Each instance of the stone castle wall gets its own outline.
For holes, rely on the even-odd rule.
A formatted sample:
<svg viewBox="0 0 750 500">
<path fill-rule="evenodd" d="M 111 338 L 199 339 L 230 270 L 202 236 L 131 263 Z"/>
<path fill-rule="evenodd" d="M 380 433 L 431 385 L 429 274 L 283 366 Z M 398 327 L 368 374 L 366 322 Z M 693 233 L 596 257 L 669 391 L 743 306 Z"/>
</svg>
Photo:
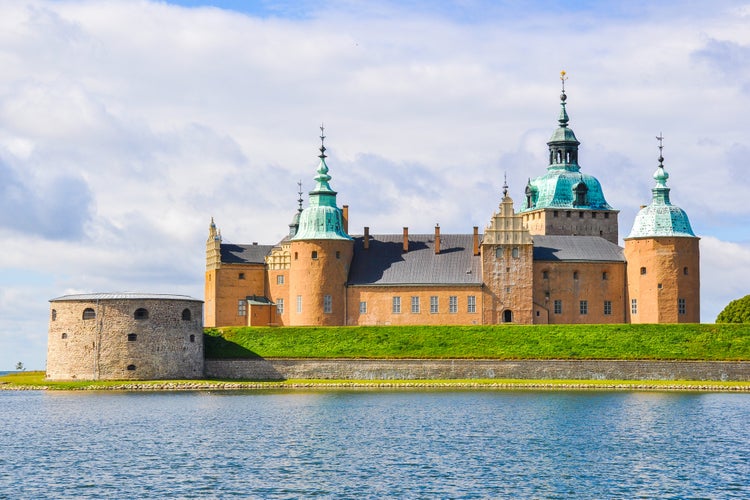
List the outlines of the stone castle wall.
<svg viewBox="0 0 750 500">
<path fill-rule="evenodd" d="M 109 299 L 51 300 L 47 364 L 47 378 L 51 380 L 89 380 L 124 379 L 128 380 L 198 378 L 203 376 L 203 348 L 202 303 L 194 299 L 163 299 L 111 298 Z M 147 311 L 147 318 L 137 319 L 136 312 L 139 308 Z"/>
<path fill-rule="evenodd" d="M 547 379 L 570 380 L 681 380 L 704 381 L 750 381 L 750 361 L 727 362 L 721 361 L 641 361 L 585 360 L 428 360 L 306 359 L 261 359 L 205 360 L 206 377 L 213 378 L 256 380 L 318 379 L 381 380 L 478 379 L 525 379 L 530 380 Z"/>
</svg>

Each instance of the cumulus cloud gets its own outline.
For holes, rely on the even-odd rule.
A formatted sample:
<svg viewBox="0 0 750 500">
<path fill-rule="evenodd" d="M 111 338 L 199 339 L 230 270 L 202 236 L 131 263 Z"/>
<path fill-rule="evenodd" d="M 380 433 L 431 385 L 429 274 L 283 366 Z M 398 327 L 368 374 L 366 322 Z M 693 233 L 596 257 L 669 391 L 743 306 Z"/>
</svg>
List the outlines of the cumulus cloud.
<svg viewBox="0 0 750 500">
<path fill-rule="evenodd" d="M 732 2 L 716 2 L 711 9 L 671 2 L 601 3 L 530 2 L 523 5 L 485 1 L 352 3 L 347 1 L 250 3 L 186 2 L 191 8 L 155 1 L 0 1 L 0 235 L 5 243 L 0 268 L 0 369 L 22 361 L 30 366 L 43 364 L 43 350 L 22 351 L 25 338 L 45 338 L 47 299 L 73 291 L 137 290 L 202 295 L 203 253 L 209 218 L 214 216 L 226 241 L 275 243 L 285 235 L 296 204 L 298 179 L 307 193 L 318 161 L 318 124 L 325 122 L 333 187 L 350 207 L 352 232 L 370 225 L 372 232 L 430 232 L 436 222 L 447 232 L 470 232 L 473 225 L 484 226 L 499 203 L 505 174 L 517 207 L 521 205 L 526 179 L 544 173 L 548 139 L 557 123 L 560 69 L 568 70 L 568 113 L 580 142 L 582 170 L 600 178 L 608 202 L 620 211 L 621 236 L 628 232 L 638 205 L 649 202 L 658 153 L 654 137 L 663 131 L 672 200 L 689 213 L 695 230 L 704 237 L 704 321 L 712 320 L 727 297 L 725 282 L 741 297 L 743 279 L 719 269 L 729 258 L 742 260 L 750 238 L 747 227 L 749 186 L 743 173 L 747 151 L 749 16 Z M 27 284 L 18 276 L 34 276 Z"/>
</svg>

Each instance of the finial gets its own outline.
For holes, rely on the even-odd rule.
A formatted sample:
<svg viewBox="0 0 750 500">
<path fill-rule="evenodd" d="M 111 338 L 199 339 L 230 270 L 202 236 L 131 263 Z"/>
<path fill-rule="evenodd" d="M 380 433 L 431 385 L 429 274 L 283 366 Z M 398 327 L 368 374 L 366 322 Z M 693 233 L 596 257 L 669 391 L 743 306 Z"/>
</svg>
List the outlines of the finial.
<svg viewBox="0 0 750 500">
<path fill-rule="evenodd" d="M 663 134 L 660 132 L 659 136 L 656 137 L 659 143 L 659 158 L 660 166 L 664 167 L 663 166 L 663 160 L 664 160 L 662 152 L 663 152 Z"/>
<path fill-rule="evenodd" d="M 562 85 L 562 93 L 564 96 L 565 92 L 565 87 L 564 89 L 565 82 L 568 78 L 566 75 L 566 71 L 562 70 L 560 73 L 560 77 Z"/>
<path fill-rule="evenodd" d="M 505 172 L 504 175 L 503 194 L 504 197 L 507 197 L 508 190 L 507 179 L 507 172 Z"/>
<path fill-rule="evenodd" d="M 558 122 L 560 127 L 567 127 L 569 120 L 566 109 L 566 101 L 567 97 L 565 93 L 565 82 L 568 78 L 564 69 L 560 74 L 560 78 L 562 87 L 562 91 L 560 96 L 561 102 L 561 107 L 560 114 L 558 118 Z"/>
<path fill-rule="evenodd" d="M 301 213 L 303 210 L 302 205 L 303 201 L 302 194 L 303 194 L 302 189 L 302 182 L 301 180 L 297 182 L 298 186 L 298 195 L 299 197 L 297 201 L 298 201 L 298 211 Z"/>
<path fill-rule="evenodd" d="M 319 158 L 323 159 L 326 158 L 325 151 L 326 149 L 324 145 L 325 136 L 324 133 L 324 125 L 322 122 L 320 127 L 321 133 L 321 137 L 320 135 L 321 142 L 320 153 Z"/>
</svg>

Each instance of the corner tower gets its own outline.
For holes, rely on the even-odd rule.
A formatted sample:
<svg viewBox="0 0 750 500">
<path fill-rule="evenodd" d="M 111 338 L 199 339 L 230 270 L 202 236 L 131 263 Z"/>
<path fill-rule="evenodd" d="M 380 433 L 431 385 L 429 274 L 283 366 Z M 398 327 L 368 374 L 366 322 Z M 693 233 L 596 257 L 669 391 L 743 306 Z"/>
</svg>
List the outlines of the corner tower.
<svg viewBox="0 0 750 500">
<path fill-rule="evenodd" d="M 336 192 L 332 190 L 329 184 L 331 177 L 325 160 L 324 129 L 321 125 L 321 144 L 317 174 L 314 178 L 316 184 L 315 189 L 309 192 L 308 207 L 300 213 L 297 231 L 290 241 L 291 262 L 290 273 L 290 325 L 344 325 L 346 312 L 346 285 L 353 252 L 353 240 L 346 232 L 343 212 L 336 204 Z"/>
<path fill-rule="evenodd" d="M 618 211 L 613 209 L 605 200 L 600 183 L 595 177 L 581 172 L 578 162 L 578 147 L 580 143 L 569 125 L 569 117 L 566 110 L 566 96 L 564 83 L 567 79 L 564 70 L 561 74 L 562 89 L 558 126 L 548 143 L 549 151 L 549 163 L 546 174 L 529 181 L 525 191 L 526 199 L 522 210 L 523 220 L 532 235 L 565 235 L 600 236 L 613 243 L 618 244 Z"/>
<path fill-rule="evenodd" d="M 637 215 L 632 229 L 625 241 L 625 257 L 627 261 L 628 316 L 630 323 L 700 323 L 700 283 L 699 238 L 695 236 L 686 213 L 680 208 L 671 204 L 666 182 L 669 176 L 663 166 L 662 143 L 663 138 L 659 135 L 659 165 L 653 176 L 657 183 L 652 190 L 652 200 L 650 204 L 642 208 Z"/>
</svg>

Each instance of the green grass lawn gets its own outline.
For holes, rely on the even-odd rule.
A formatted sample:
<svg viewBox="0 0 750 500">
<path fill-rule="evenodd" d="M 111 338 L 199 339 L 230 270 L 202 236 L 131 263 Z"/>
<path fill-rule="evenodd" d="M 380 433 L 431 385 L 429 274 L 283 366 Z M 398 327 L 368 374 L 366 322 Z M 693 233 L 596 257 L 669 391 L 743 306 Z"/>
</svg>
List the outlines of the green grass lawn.
<svg viewBox="0 0 750 500">
<path fill-rule="evenodd" d="M 425 326 L 291 327 L 235 327 L 206 329 L 205 342 L 206 357 L 210 359 L 245 358 L 255 357 L 330 358 L 342 357 L 363 358 L 566 359 L 721 360 L 750 360 L 750 325 L 717 324 L 648 325 L 561 325 Z"/>
</svg>

